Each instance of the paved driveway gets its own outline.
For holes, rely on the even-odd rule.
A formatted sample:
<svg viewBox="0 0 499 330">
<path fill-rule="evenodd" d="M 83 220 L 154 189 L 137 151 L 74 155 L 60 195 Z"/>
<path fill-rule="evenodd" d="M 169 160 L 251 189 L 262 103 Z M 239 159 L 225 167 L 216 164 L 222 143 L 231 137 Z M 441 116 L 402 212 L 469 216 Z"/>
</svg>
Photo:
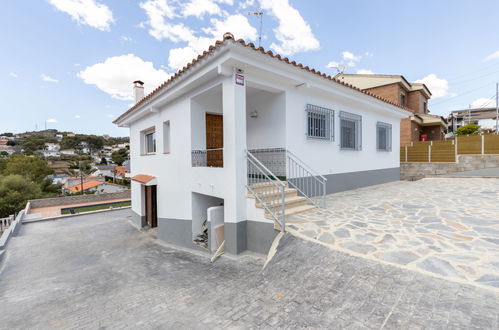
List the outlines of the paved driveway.
<svg viewBox="0 0 499 330">
<path fill-rule="evenodd" d="M 298 215 L 288 220 L 291 231 L 300 236 L 315 240 L 339 250 L 445 278 L 499 290 L 499 179 L 490 178 L 429 178 L 413 182 L 402 181 L 333 194 L 327 196 L 327 210 Z"/>
<path fill-rule="evenodd" d="M 198 329 L 245 328 L 410 329 L 436 328 L 467 329 L 498 329 L 499 294 L 469 285 L 447 281 L 350 255 L 289 235 L 284 236 L 275 257 L 262 273 L 262 260 L 245 257 L 234 260 L 224 256 L 211 265 L 208 255 L 197 255 L 158 245 L 149 235 L 139 232 L 128 223 L 129 210 L 121 210 L 24 225 L 19 235 L 10 241 L 6 256 L 0 264 L 0 329 Z"/>
</svg>

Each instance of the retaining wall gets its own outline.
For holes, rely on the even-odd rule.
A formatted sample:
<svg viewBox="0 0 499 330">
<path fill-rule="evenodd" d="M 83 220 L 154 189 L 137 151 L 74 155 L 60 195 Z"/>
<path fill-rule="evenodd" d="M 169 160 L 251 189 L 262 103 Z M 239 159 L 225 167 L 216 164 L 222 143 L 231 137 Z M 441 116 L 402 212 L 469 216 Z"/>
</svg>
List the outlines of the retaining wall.
<svg viewBox="0 0 499 330">
<path fill-rule="evenodd" d="M 443 174 L 487 168 L 499 167 L 499 155 L 457 155 L 457 162 L 444 163 L 412 162 L 401 162 L 400 170 L 401 172 L 401 180 L 410 180 L 419 179 L 427 176 Z"/>
<path fill-rule="evenodd" d="M 89 195 L 79 195 L 60 197 L 48 198 L 44 199 L 30 200 L 29 203 L 31 209 L 46 207 L 55 206 L 60 206 L 64 205 L 86 203 L 99 202 L 103 202 L 111 200 L 131 198 L 131 191 L 129 190 L 119 192 Z"/>
</svg>

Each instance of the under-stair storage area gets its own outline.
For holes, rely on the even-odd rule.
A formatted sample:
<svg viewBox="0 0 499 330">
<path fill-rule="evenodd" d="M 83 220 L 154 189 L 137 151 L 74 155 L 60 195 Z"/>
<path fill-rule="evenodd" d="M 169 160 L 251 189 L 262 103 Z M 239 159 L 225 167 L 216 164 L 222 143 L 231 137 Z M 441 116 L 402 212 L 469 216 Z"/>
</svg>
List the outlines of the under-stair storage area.
<svg viewBox="0 0 499 330">
<path fill-rule="evenodd" d="M 207 249 L 211 246 L 219 246 L 210 240 L 216 239 L 214 238 L 215 232 L 209 228 L 214 229 L 210 224 L 210 219 L 217 227 L 217 233 L 219 240 L 223 232 L 223 219 L 224 215 L 223 210 L 224 200 L 220 198 L 193 192 L 192 195 L 192 239 L 194 244 Z"/>
</svg>

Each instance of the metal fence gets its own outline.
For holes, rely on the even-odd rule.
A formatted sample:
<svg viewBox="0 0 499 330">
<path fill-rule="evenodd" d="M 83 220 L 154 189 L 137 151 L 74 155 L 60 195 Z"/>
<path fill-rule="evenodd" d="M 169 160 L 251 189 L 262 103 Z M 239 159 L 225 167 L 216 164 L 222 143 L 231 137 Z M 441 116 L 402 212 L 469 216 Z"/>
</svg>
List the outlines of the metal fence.
<svg viewBox="0 0 499 330">
<path fill-rule="evenodd" d="M 223 167 L 223 148 L 214 148 L 216 149 L 196 150 L 191 150 L 191 161 L 192 167 Z"/>
<path fill-rule="evenodd" d="M 475 135 L 459 136 L 453 139 L 437 141 L 425 141 L 415 142 L 410 146 L 400 147 L 400 162 L 456 162 L 458 155 L 474 155 L 499 154 L 499 135 L 488 134 L 486 135 Z"/>
</svg>

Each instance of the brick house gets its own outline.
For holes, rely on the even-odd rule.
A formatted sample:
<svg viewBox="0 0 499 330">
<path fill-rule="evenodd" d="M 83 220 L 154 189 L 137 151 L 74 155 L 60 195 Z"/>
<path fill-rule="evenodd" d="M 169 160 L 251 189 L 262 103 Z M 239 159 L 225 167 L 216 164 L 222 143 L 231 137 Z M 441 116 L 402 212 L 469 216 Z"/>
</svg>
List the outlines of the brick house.
<svg viewBox="0 0 499 330">
<path fill-rule="evenodd" d="M 431 93 L 425 84 L 419 83 L 410 83 L 401 75 L 360 74 L 349 74 L 339 73 L 335 78 L 346 83 L 351 84 L 365 91 L 370 92 L 389 101 L 393 102 L 406 107 L 414 113 L 410 117 L 401 120 L 400 131 L 400 142 L 401 146 L 406 146 L 415 141 L 426 140 L 442 140 L 445 136 L 447 124 L 443 117 L 429 114 L 428 105 L 428 101 L 431 97 Z"/>
</svg>

